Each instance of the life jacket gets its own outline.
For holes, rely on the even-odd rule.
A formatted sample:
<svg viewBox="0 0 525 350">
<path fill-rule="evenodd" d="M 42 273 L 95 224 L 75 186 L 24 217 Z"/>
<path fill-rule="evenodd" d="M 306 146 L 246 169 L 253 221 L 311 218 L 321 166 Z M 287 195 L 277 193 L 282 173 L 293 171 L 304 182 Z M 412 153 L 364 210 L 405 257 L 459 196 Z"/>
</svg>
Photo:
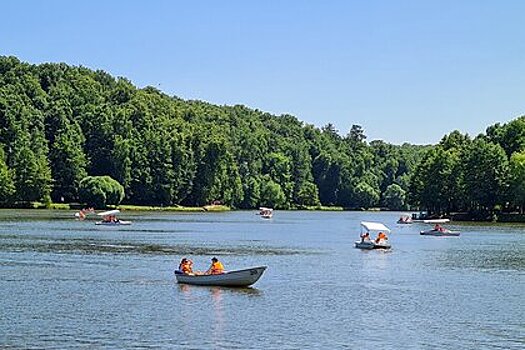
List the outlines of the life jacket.
<svg viewBox="0 0 525 350">
<path fill-rule="evenodd" d="M 224 268 L 223 264 L 219 261 L 212 263 L 211 272 L 211 274 L 220 274 L 224 272 Z"/>
</svg>

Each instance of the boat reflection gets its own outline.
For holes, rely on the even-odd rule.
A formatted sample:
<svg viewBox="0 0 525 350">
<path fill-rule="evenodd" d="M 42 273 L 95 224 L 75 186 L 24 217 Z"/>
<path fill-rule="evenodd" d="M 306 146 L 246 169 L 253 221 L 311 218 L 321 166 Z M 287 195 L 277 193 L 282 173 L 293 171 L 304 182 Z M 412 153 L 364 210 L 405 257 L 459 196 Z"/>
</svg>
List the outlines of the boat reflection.
<svg viewBox="0 0 525 350">
<path fill-rule="evenodd" d="M 213 298 L 228 294 L 235 295 L 244 295 L 256 297 L 262 295 L 262 291 L 256 288 L 251 287 L 239 288 L 232 287 L 214 286 L 202 286 L 198 285 L 178 284 L 179 290 L 181 292 L 184 294 L 189 295 L 194 291 L 201 291 L 210 290 Z"/>
</svg>

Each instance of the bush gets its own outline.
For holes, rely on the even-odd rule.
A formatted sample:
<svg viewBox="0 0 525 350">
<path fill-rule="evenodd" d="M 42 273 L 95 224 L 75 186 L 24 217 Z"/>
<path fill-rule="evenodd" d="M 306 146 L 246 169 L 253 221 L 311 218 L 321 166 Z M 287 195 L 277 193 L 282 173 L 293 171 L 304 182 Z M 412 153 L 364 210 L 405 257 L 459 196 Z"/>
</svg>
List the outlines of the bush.
<svg viewBox="0 0 525 350">
<path fill-rule="evenodd" d="M 124 187 L 117 181 L 108 176 L 88 176 L 81 180 L 79 190 L 79 197 L 80 201 L 84 202 L 89 206 L 99 208 L 104 207 L 107 205 L 117 205 L 124 199 Z"/>
</svg>

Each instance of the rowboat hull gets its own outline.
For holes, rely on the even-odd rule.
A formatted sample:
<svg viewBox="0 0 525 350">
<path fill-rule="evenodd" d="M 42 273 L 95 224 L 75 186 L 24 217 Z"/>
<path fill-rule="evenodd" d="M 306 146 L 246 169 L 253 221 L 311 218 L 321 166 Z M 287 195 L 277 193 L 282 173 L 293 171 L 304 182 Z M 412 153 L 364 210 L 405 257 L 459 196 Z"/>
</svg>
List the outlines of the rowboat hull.
<svg viewBox="0 0 525 350">
<path fill-rule="evenodd" d="M 461 232 L 457 231 L 446 231 L 432 230 L 428 230 L 426 231 L 420 231 L 420 235 L 437 236 L 459 236 Z"/>
<path fill-rule="evenodd" d="M 197 285 L 210 286 L 246 287 L 251 285 L 258 281 L 267 267 L 265 266 L 260 266 L 239 270 L 229 271 L 223 274 L 211 275 L 190 275 L 184 274 L 177 270 L 174 272 L 178 283 Z"/>
<path fill-rule="evenodd" d="M 376 243 L 372 241 L 365 241 L 363 242 L 359 241 L 355 241 L 355 247 L 361 249 L 367 250 L 378 249 L 390 249 L 391 245 L 387 243 Z"/>
</svg>

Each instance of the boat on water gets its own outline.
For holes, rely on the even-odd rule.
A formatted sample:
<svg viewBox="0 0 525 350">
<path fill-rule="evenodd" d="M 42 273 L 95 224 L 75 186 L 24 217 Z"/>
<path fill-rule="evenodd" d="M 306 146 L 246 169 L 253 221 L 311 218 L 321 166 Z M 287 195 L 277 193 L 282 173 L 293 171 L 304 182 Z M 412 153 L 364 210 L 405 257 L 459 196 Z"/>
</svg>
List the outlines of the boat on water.
<svg viewBox="0 0 525 350">
<path fill-rule="evenodd" d="M 460 235 L 460 231 L 454 231 L 446 229 L 444 230 L 437 230 L 434 229 L 430 230 L 420 231 L 420 235 L 437 236 L 458 236 Z"/>
<path fill-rule="evenodd" d="M 273 217 L 273 208 L 270 208 L 262 207 L 260 208 L 259 209 L 259 214 L 262 218 L 267 219 L 269 219 Z"/>
<path fill-rule="evenodd" d="M 96 225 L 115 226 L 122 225 L 130 225 L 133 223 L 130 221 L 126 221 L 118 219 L 116 215 L 120 213 L 120 210 L 109 210 L 111 211 L 107 211 L 99 213 L 97 215 L 102 217 L 102 219 L 103 220 L 95 222 Z"/>
<path fill-rule="evenodd" d="M 404 214 L 402 215 L 401 215 L 397 222 L 397 224 L 412 224 L 413 222 L 413 221 L 412 217 L 408 214 Z"/>
<path fill-rule="evenodd" d="M 442 218 L 433 218 L 425 211 L 423 211 L 419 213 L 413 213 L 411 218 L 413 223 L 420 223 L 435 224 L 439 224 L 446 223 L 450 221 L 450 219 Z"/>
<path fill-rule="evenodd" d="M 361 238 L 359 241 L 355 241 L 355 247 L 361 249 L 367 250 L 378 249 L 389 249 L 392 247 L 388 241 L 386 234 L 391 232 L 389 228 L 384 225 L 385 224 L 374 222 L 361 222 L 362 233 L 360 234 Z M 372 241 L 369 237 L 369 232 L 377 232 L 379 237 Z"/>
<path fill-rule="evenodd" d="M 244 287 L 250 286 L 251 285 L 258 281 L 263 274 L 267 267 L 265 266 L 259 266 L 238 270 L 228 271 L 221 274 L 211 274 L 195 275 L 185 274 L 179 270 L 175 270 L 175 275 L 178 283 L 195 285 L 210 286 Z"/>
</svg>

